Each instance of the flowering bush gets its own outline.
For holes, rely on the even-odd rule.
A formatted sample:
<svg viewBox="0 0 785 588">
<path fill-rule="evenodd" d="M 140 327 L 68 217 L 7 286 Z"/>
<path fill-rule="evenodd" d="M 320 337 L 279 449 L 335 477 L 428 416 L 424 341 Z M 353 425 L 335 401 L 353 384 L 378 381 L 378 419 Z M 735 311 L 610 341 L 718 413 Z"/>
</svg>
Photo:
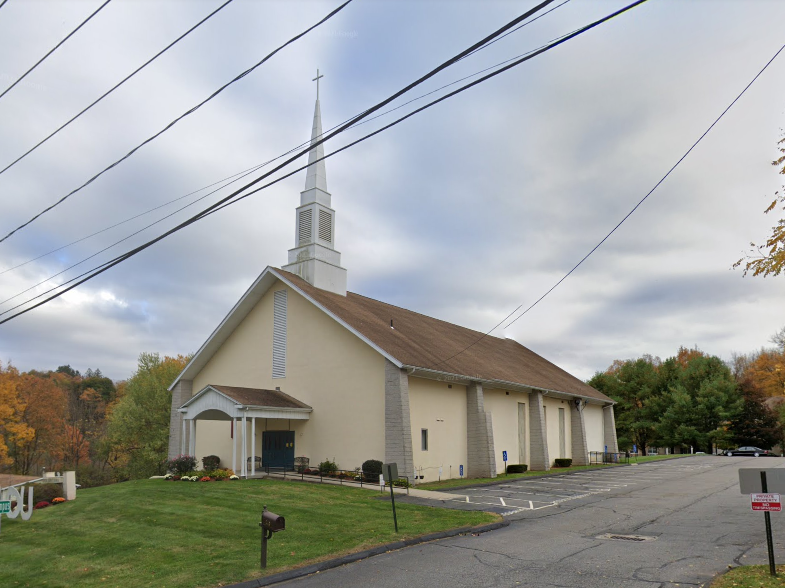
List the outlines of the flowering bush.
<svg viewBox="0 0 785 588">
<path fill-rule="evenodd" d="M 180 481 L 190 481 L 190 477 L 188 476 L 182 476 L 180 479 Z"/>
<path fill-rule="evenodd" d="M 181 476 L 177 475 L 174 475 L 167 479 L 174 481 L 177 481 L 181 479 Z"/>
<path fill-rule="evenodd" d="M 198 481 L 204 482 L 208 482 L 212 481 L 212 478 L 209 476 L 204 476 Z"/>
<path fill-rule="evenodd" d="M 42 501 L 35 504 L 34 509 L 41 509 L 50 506 L 50 503 L 45 501 Z"/>
<path fill-rule="evenodd" d="M 164 477 L 165 480 L 172 480 L 174 476 L 170 473 L 167 473 Z"/>
<path fill-rule="evenodd" d="M 57 497 L 52 500 L 51 504 L 58 504 L 62 503 L 66 501 L 66 499 L 62 497 Z"/>
<path fill-rule="evenodd" d="M 176 474 L 183 475 L 195 469 L 197 464 L 197 460 L 194 456 L 183 454 L 167 461 L 166 464 L 167 470 Z"/>
<path fill-rule="evenodd" d="M 208 474 L 213 480 L 220 481 L 226 480 L 233 474 L 232 470 L 221 469 L 217 469 L 212 471 L 208 472 Z"/>
<path fill-rule="evenodd" d="M 229 480 L 239 480 L 239 476 L 238 476 L 234 474 L 229 477 Z"/>
<path fill-rule="evenodd" d="M 195 482 L 199 481 L 199 477 L 197 476 L 191 476 L 190 479 L 190 481 Z"/>
</svg>

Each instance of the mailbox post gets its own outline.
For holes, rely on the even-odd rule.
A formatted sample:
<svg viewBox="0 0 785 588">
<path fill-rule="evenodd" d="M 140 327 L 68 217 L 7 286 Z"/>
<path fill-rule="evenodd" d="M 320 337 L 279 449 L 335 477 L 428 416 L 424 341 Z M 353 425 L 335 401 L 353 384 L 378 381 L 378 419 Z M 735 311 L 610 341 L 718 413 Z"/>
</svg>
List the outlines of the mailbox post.
<svg viewBox="0 0 785 588">
<path fill-rule="evenodd" d="M 271 538 L 274 533 L 285 529 L 285 518 L 274 513 L 267 511 L 267 505 L 263 506 L 262 516 L 259 525 L 262 529 L 261 548 L 261 568 L 267 568 L 267 541 Z"/>
</svg>

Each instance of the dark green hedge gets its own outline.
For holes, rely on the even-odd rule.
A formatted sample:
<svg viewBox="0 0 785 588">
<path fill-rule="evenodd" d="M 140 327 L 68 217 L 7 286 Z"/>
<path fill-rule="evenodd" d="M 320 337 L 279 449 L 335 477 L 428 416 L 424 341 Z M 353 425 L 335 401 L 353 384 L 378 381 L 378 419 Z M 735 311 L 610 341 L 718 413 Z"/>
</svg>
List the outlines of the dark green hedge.
<svg viewBox="0 0 785 588">
<path fill-rule="evenodd" d="M 556 467 L 570 467 L 572 463 L 572 459 L 570 458 L 557 458 L 554 460 L 555 466 Z"/>
<path fill-rule="evenodd" d="M 527 464 L 511 464 L 507 466 L 507 473 L 522 473 L 526 472 L 528 468 Z"/>
</svg>

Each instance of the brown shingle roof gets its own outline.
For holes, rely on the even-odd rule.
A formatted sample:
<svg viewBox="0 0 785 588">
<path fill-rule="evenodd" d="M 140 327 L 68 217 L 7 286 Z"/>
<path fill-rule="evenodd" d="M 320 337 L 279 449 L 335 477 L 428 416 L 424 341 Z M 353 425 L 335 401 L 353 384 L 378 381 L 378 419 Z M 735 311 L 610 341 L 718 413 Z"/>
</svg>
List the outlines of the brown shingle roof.
<svg viewBox="0 0 785 588">
<path fill-rule="evenodd" d="M 211 385 L 209 386 L 222 393 L 241 405 L 248 406 L 254 406 L 270 408 L 297 408 L 312 409 L 310 406 L 281 391 L 220 385 Z"/>
<path fill-rule="evenodd" d="M 558 391 L 610 402 L 611 399 L 515 341 L 510 339 L 486 336 L 466 351 L 447 361 L 483 336 L 483 333 L 391 305 L 350 292 L 343 296 L 316 288 L 292 273 L 276 269 L 283 276 L 317 302 L 382 349 L 405 365 L 440 371 L 485 380 L 499 380 L 546 390 Z"/>
</svg>

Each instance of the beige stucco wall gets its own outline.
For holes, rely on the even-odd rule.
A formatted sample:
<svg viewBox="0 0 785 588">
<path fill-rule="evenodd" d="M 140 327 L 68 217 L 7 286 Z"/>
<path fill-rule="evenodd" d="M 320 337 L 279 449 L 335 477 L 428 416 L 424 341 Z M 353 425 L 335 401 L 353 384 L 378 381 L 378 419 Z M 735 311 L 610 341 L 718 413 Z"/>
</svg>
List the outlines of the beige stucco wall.
<svg viewBox="0 0 785 588">
<path fill-rule="evenodd" d="M 543 403 L 546 408 L 546 420 L 547 438 L 550 462 L 552 466 L 555 459 L 560 457 L 560 438 L 559 415 L 559 409 L 564 409 L 564 421 L 565 425 L 564 436 L 564 458 L 571 458 L 571 425 L 568 400 L 557 399 L 545 396 Z"/>
<path fill-rule="evenodd" d="M 436 481 L 439 477 L 439 467 L 442 466 L 442 479 L 459 477 L 459 465 L 467 463 L 466 429 L 467 425 L 466 387 L 454 383 L 450 389 L 447 382 L 409 377 L 409 396 L 412 439 L 413 462 L 418 474 L 424 476 L 423 482 Z M 422 451 L 421 436 L 422 429 L 428 429 L 428 451 Z"/>
<path fill-rule="evenodd" d="M 197 393 L 209 384 L 272 389 L 276 388 L 314 407 L 308 421 L 257 421 L 257 453 L 261 447 L 261 433 L 266 427 L 270 430 L 295 430 L 295 455 L 309 457 L 312 465 L 334 457 L 341 469 L 352 469 L 368 459 L 384 459 L 384 357 L 282 282 L 276 282 L 193 380 L 193 392 Z M 272 348 L 273 292 L 287 289 L 287 360 L 285 378 L 272 378 Z M 207 424 L 197 423 L 197 459 L 214 452 L 228 465 L 231 460 L 231 443 L 228 423 Z"/>
<path fill-rule="evenodd" d="M 604 451 L 603 406 L 596 404 L 587 404 L 584 410 L 584 414 L 587 442 L 587 447 L 589 452 L 597 451 L 600 452 Z"/>
<path fill-rule="evenodd" d="M 528 463 L 528 439 L 529 435 L 528 416 L 528 394 L 526 393 L 512 391 L 508 392 L 500 389 L 484 389 L 484 404 L 486 412 L 490 412 L 492 416 L 494 439 L 494 446 L 496 461 L 496 470 L 499 475 L 504 473 L 503 451 L 508 451 L 508 464 Z M 524 419 L 527 438 L 524 461 L 519 460 L 519 446 L 518 429 L 519 425 L 518 408 L 519 403 L 526 403 L 526 413 Z"/>
</svg>

